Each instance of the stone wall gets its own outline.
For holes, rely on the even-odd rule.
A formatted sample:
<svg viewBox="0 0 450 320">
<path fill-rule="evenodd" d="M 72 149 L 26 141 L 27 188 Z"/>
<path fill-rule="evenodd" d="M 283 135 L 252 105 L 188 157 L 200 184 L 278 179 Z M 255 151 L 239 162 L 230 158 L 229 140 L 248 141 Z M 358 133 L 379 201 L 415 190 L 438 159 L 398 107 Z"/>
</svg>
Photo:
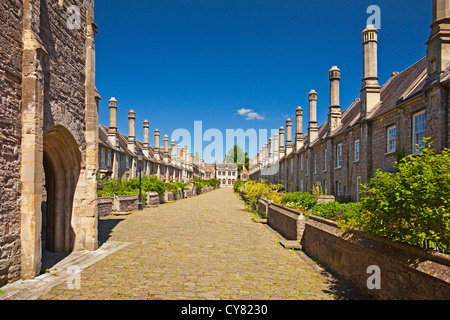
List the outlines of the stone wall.
<svg viewBox="0 0 450 320">
<path fill-rule="evenodd" d="M 111 197 L 100 197 L 102 198 L 98 198 L 97 204 L 98 210 L 98 217 L 101 218 L 108 216 L 112 214 L 113 200 Z"/>
<path fill-rule="evenodd" d="M 303 250 L 310 256 L 320 261 L 329 269 L 350 282 L 363 293 L 376 299 L 448 299 L 450 295 L 450 256 L 431 252 L 405 244 L 369 236 L 362 232 L 351 232 L 343 233 L 336 222 L 311 215 L 306 221 L 300 212 L 268 202 L 264 199 L 260 199 L 258 206 L 263 213 L 267 207 L 268 225 L 288 240 L 298 240 Z M 376 266 L 380 268 L 380 281 L 381 289 L 369 289 L 367 285 L 368 278 L 373 274 L 367 272 L 370 266 Z"/>
<path fill-rule="evenodd" d="M 442 254 L 429 252 L 415 247 L 385 239 L 370 237 L 363 233 L 350 232 L 344 233 L 338 228 L 335 222 L 311 215 L 305 225 L 304 235 L 302 240 L 303 248 L 307 254 L 317 259 L 323 263 L 330 269 L 351 282 L 356 287 L 365 293 L 377 299 L 450 299 L 450 256 Z M 369 290 L 367 286 L 368 278 L 373 274 L 368 272 L 369 266 L 378 266 L 380 270 L 381 288 Z"/>
<path fill-rule="evenodd" d="M 114 211 L 119 212 L 130 212 L 138 209 L 139 196 L 137 195 L 123 195 L 117 196 L 117 194 L 114 198 Z"/>
<path fill-rule="evenodd" d="M 297 223 L 300 213 L 285 207 L 280 206 L 275 204 L 271 204 L 268 209 L 267 218 L 268 223 L 271 227 L 279 232 L 285 238 L 289 240 L 297 240 Z"/>
<path fill-rule="evenodd" d="M 146 193 L 147 197 L 147 205 L 152 206 L 158 206 L 160 203 L 160 198 L 158 193 L 156 192 L 148 192 Z"/>
<path fill-rule="evenodd" d="M 22 1 L 14 0 L 2 0 L 0 4 L 0 122 L 0 251 L 0 287 L 7 282 L 17 280 L 20 276 L 20 216 L 19 197 L 20 184 L 19 157 L 21 149 L 21 118 L 17 116 L 21 113 L 22 52 Z"/>
</svg>

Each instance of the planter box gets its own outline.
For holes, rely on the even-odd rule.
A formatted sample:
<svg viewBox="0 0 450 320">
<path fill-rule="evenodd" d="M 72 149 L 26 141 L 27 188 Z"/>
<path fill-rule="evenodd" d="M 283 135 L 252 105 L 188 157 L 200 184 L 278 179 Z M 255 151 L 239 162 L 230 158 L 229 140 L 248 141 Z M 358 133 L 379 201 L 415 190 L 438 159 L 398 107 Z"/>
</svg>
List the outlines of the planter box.
<svg viewBox="0 0 450 320">
<path fill-rule="evenodd" d="M 99 197 L 97 203 L 98 213 L 98 217 L 101 218 L 111 215 L 113 206 L 113 199 L 110 197 Z"/>
<path fill-rule="evenodd" d="M 156 192 L 147 192 L 147 202 L 146 204 L 150 206 L 158 206 L 160 203 L 160 198 L 158 193 Z"/>
<path fill-rule="evenodd" d="M 165 203 L 174 201 L 174 196 L 172 192 L 170 191 L 166 191 L 164 194 L 164 201 Z"/>
<path fill-rule="evenodd" d="M 138 209 L 139 196 L 137 195 L 121 195 L 119 196 L 115 196 L 114 199 L 114 211 L 119 212 L 130 212 Z"/>
<path fill-rule="evenodd" d="M 343 233 L 334 221 L 310 215 L 305 227 L 303 238 L 303 247 L 307 254 L 320 260 L 331 270 L 335 272 L 350 282 L 364 293 L 376 299 L 391 300 L 443 299 L 448 300 L 450 296 L 450 256 L 443 254 L 428 251 L 402 243 L 392 241 L 384 238 L 370 237 L 362 232 L 349 232 Z M 375 265 L 380 271 L 380 289 L 369 289 L 367 285 L 373 273 L 368 268 Z"/>
</svg>

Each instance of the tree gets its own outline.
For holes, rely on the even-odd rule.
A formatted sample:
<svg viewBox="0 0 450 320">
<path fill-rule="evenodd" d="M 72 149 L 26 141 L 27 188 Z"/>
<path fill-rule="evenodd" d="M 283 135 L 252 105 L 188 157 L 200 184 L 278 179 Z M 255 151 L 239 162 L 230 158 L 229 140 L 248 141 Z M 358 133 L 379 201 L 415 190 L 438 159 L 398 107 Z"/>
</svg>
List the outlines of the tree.
<svg viewBox="0 0 450 320">
<path fill-rule="evenodd" d="M 244 163 L 247 169 L 248 167 L 249 169 L 249 162 L 248 153 L 243 150 L 239 145 L 234 145 L 227 153 L 225 158 L 225 162 L 228 163 L 233 163 L 237 164 L 238 168 L 238 174 L 242 173 L 243 168 Z"/>
</svg>

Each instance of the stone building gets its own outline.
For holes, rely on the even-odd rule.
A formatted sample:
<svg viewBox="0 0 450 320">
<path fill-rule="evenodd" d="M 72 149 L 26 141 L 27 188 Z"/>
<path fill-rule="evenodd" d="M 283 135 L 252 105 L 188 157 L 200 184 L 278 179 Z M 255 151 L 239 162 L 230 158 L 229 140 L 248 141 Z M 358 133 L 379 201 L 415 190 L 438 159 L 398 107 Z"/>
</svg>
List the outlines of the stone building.
<svg viewBox="0 0 450 320">
<path fill-rule="evenodd" d="M 0 4 L 0 168 L 0 286 L 20 278 L 29 279 L 41 273 L 42 253 L 45 249 L 56 252 L 65 251 L 94 250 L 98 248 L 97 231 L 96 174 L 98 167 L 98 102 L 100 97 L 95 86 L 95 44 L 96 26 L 94 18 L 94 0 L 55 1 L 51 0 L 31 1 L 3 0 Z M 76 5 L 79 9 L 78 24 L 72 25 L 68 5 Z"/>
<path fill-rule="evenodd" d="M 150 124 L 148 120 L 144 120 L 143 125 L 143 130 L 144 134 L 142 143 L 135 138 L 135 125 L 136 115 L 134 111 L 130 110 L 128 114 L 128 136 L 124 135 L 118 131 L 117 124 L 117 114 L 118 102 L 114 97 L 109 100 L 109 128 L 99 124 L 99 171 L 101 176 L 116 179 L 127 179 L 137 177 L 140 169 L 142 176 L 148 176 L 153 175 L 167 182 L 172 181 L 182 181 L 187 182 L 195 176 L 203 179 L 205 175 L 205 164 L 202 159 L 196 158 L 187 150 L 181 149 L 180 145 L 175 146 L 175 141 L 172 140 L 169 147 L 169 139 L 166 134 L 163 138 L 164 142 L 162 148 L 160 145 L 160 131 L 155 128 L 154 135 L 154 147 L 150 147 Z M 143 154 L 143 163 L 139 163 L 137 155 L 141 150 Z"/>
<path fill-rule="evenodd" d="M 234 182 L 238 179 L 238 168 L 236 164 L 232 163 L 222 163 L 220 164 L 216 163 L 215 166 L 216 177 L 215 178 L 221 181 L 221 186 L 224 187 L 233 187 Z"/>
<path fill-rule="evenodd" d="M 450 114 L 449 101 L 450 67 L 450 43 L 446 40 L 450 26 L 450 0 L 434 0 L 431 32 L 427 45 L 426 56 L 402 72 L 394 72 L 389 80 L 383 85 L 378 84 L 377 58 L 378 30 L 371 26 L 367 26 L 362 33 L 363 59 L 364 63 L 362 85 L 359 98 L 344 110 L 340 107 L 339 96 L 339 86 L 341 79 L 341 71 L 335 65 L 329 70 L 330 92 L 330 102 L 327 122 L 318 127 L 317 120 L 317 107 L 318 93 L 313 90 L 308 94 L 309 104 L 309 120 L 306 134 L 303 130 L 303 109 L 299 106 L 296 111 L 296 122 L 294 137 L 292 131 L 292 119 L 286 120 L 286 130 L 281 126 L 278 135 L 274 136 L 251 161 L 250 172 L 252 179 L 264 178 L 271 182 L 283 184 L 287 191 L 310 191 L 313 187 L 320 188 L 324 193 L 359 200 L 361 184 L 367 183 L 378 169 L 391 172 L 395 171 L 394 165 L 397 158 L 406 155 L 419 153 L 415 145 L 423 146 L 423 138 L 430 137 L 434 148 L 438 151 L 450 147 Z"/>
</svg>

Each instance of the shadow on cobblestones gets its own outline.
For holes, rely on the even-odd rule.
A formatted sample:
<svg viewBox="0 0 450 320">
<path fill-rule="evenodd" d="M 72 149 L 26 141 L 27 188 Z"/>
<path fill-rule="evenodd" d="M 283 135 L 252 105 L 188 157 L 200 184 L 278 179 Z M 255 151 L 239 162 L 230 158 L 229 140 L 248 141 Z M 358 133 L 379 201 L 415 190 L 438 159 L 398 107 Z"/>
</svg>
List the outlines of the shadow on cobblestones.
<svg viewBox="0 0 450 320">
<path fill-rule="evenodd" d="M 125 219 L 115 218 L 108 218 L 104 219 L 100 219 L 98 223 L 98 236 L 99 246 L 100 246 L 107 242 L 107 240 L 111 237 L 112 231 L 118 224 L 124 220 Z"/>
</svg>

